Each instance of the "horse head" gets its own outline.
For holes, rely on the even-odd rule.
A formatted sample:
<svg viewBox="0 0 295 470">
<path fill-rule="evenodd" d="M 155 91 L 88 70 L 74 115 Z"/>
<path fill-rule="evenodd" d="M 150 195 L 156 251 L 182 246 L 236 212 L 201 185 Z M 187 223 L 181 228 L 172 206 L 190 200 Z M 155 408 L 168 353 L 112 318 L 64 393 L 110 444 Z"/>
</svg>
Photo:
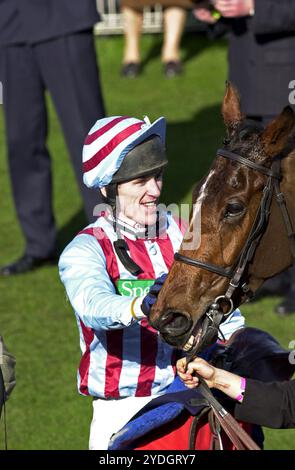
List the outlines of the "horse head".
<svg viewBox="0 0 295 470">
<path fill-rule="evenodd" d="M 224 316 L 250 298 L 249 293 L 255 293 L 265 280 L 284 270 L 292 264 L 293 259 L 284 219 L 277 201 L 279 192 L 284 194 L 290 223 L 295 222 L 295 150 L 294 135 L 295 115 L 290 107 L 286 107 L 281 114 L 264 128 L 258 123 L 246 119 L 240 109 L 240 103 L 238 94 L 232 85 L 228 82 L 222 106 L 222 112 L 226 128 L 226 135 L 223 148 L 219 150 L 209 172 L 195 187 L 192 198 L 193 206 L 190 217 L 190 224 L 181 246 L 150 316 L 150 322 L 153 327 L 159 330 L 164 340 L 173 346 L 190 351 L 198 351 L 204 332 L 204 324 L 210 310 L 218 302 L 218 309 Z M 275 162 L 279 162 L 279 171 L 275 170 Z"/>
</svg>

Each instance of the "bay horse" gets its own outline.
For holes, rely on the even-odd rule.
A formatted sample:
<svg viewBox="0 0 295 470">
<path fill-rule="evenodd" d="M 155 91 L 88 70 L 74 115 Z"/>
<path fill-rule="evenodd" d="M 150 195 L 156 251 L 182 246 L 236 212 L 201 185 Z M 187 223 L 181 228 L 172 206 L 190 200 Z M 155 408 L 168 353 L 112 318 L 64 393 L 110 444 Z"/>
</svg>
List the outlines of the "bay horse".
<svg viewBox="0 0 295 470">
<path fill-rule="evenodd" d="M 251 298 L 264 281 L 289 267 L 295 256 L 294 226 L 295 220 L 295 142 L 294 134 L 295 116 L 291 108 L 287 106 L 264 130 L 260 124 L 247 120 L 241 111 L 238 92 L 228 82 L 222 106 L 222 112 L 227 134 L 223 147 L 219 149 L 209 172 L 197 185 L 193 192 L 193 208 L 201 207 L 200 238 L 197 246 L 187 249 L 185 244 L 192 238 L 196 212 L 195 208 L 191 213 L 189 227 L 182 244 L 150 315 L 150 324 L 159 331 L 164 340 L 175 347 L 192 353 L 196 353 L 216 340 L 220 323 L 238 306 Z"/>
</svg>

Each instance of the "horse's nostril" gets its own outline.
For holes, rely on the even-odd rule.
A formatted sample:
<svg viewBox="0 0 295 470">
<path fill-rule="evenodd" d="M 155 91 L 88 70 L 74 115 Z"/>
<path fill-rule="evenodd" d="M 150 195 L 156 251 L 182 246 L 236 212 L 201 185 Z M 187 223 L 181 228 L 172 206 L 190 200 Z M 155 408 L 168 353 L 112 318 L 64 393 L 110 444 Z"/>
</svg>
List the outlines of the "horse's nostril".
<svg viewBox="0 0 295 470">
<path fill-rule="evenodd" d="M 162 334 L 166 334 L 178 336 L 185 334 L 191 327 L 192 323 L 192 320 L 184 314 L 180 312 L 170 312 L 165 315 L 162 318 L 159 325 L 159 330 Z"/>
</svg>

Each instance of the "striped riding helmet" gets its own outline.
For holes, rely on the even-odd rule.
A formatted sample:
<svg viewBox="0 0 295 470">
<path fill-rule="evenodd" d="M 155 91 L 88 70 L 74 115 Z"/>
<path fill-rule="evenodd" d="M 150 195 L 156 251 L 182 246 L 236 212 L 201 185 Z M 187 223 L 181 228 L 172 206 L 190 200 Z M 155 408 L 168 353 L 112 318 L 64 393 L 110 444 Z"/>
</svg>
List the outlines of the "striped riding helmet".
<svg viewBox="0 0 295 470">
<path fill-rule="evenodd" d="M 98 120 L 88 133 L 83 148 L 83 180 L 86 186 L 93 188 L 101 188 L 108 185 L 112 182 L 116 183 L 130 180 L 150 173 L 165 166 L 167 163 L 165 152 L 165 143 L 166 123 L 165 119 L 161 117 L 151 124 L 147 117 L 142 120 L 125 116 L 114 116 Z"/>
</svg>

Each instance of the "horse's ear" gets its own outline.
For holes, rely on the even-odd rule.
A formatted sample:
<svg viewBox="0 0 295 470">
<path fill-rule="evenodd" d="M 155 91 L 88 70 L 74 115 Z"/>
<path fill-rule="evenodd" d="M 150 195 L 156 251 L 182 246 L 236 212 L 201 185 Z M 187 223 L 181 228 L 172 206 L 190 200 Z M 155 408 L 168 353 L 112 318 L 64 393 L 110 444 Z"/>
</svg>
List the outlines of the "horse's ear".
<svg viewBox="0 0 295 470">
<path fill-rule="evenodd" d="M 240 107 L 240 98 L 237 90 L 231 83 L 227 81 L 226 84 L 226 89 L 223 101 L 222 108 L 222 112 L 223 118 L 230 137 L 240 123 L 245 117 L 242 113 Z"/>
<path fill-rule="evenodd" d="M 291 136 L 295 123 L 295 115 L 291 107 L 287 105 L 283 110 L 279 116 L 277 117 L 267 125 L 262 135 L 262 140 L 266 154 L 272 157 L 278 155 L 286 148 Z"/>
</svg>

